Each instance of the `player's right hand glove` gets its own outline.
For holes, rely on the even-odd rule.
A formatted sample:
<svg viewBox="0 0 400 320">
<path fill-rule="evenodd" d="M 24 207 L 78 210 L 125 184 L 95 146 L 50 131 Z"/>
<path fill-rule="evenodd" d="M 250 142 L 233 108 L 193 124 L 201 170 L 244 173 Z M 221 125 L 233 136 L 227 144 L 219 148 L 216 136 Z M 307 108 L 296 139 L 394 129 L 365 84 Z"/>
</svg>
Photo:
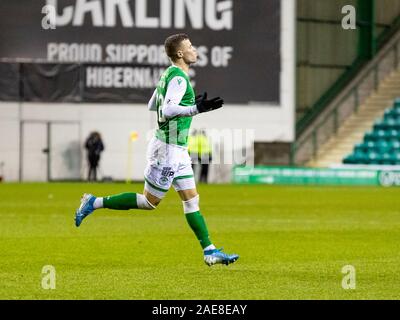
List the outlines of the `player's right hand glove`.
<svg viewBox="0 0 400 320">
<path fill-rule="evenodd" d="M 218 97 L 208 100 L 207 99 L 207 92 L 204 92 L 202 95 L 196 96 L 196 105 L 199 112 L 200 113 L 206 112 L 214 110 L 221 108 L 224 102 L 223 98 Z"/>
</svg>

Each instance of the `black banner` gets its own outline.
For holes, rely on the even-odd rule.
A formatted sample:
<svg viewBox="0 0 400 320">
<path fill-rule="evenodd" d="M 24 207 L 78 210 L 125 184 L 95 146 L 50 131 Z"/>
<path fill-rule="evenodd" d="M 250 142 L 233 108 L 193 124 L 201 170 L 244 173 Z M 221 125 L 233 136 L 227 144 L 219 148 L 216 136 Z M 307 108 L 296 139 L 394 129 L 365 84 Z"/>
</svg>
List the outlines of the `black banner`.
<svg viewBox="0 0 400 320">
<path fill-rule="evenodd" d="M 81 95 L 79 83 L 80 79 L 79 70 L 79 65 L 55 64 L 26 64 L 22 65 L 23 79 L 22 83 L 23 87 L 23 100 L 28 101 L 38 101 L 50 102 L 54 101 L 63 102 L 77 102 L 81 101 Z"/>
<path fill-rule="evenodd" d="M 80 79 L 84 79 L 83 88 L 70 88 L 68 83 L 67 100 L 75 100 L 71 97 L 80 94 L 81 101 L 116 101 L 147 102 L 161 72 L 170 64 L 163 50 L 164 39 L 173 33 L 186 32 L 198 50 L 199 60 L 192 70 L 191 76 L 197 92 L 206 90 L 212 95 L 222 95 L 228 103 L 270 102 L 279 103 L 280 81 L 280 0 L 151 0 L 18 0 L 1 0 L 0 5 L 0 59 L 26 59 L 38 62 L 86 64 Z M 63 81 L 75 81 L 76 77 L 66 75 L 67 71 L 60 67 L 61 76 L 57 74 L 53 84 L 48 84 L 52 77 L 38 76 L 35 81 L 44 81 L 45 87 L 58 85 Z M 35 88 L 40 88 L 41 84 L 30 84 Z M 60 96 L 56 93 L 51 98 L 56 100 Z M 41 92 L 37 98 L 41 99 Z"/>
<path fill-rule="evenodd" d="M 0 63 L 0 100 L 5 101 L 16 101 L 20 100 L 20 65 L 13 63 Z"/>
</svg>

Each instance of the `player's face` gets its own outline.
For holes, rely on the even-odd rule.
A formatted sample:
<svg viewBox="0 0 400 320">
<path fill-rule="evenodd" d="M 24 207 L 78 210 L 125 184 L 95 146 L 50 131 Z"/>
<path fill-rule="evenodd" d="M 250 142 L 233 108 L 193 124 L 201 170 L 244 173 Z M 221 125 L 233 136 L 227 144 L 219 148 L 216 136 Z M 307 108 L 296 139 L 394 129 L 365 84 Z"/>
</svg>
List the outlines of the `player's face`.
<svg viewBox="0 0 400 320">
<path fill-rule="evenodd" d="M 192 64 L 196 62 L 198 57 L 196 49 L 193 47 L 190 41 L 191 40 L 186 39 L 181 42 L 180 49 L 182 59 L 184 60 L 186 64 Z"/>
</svg>

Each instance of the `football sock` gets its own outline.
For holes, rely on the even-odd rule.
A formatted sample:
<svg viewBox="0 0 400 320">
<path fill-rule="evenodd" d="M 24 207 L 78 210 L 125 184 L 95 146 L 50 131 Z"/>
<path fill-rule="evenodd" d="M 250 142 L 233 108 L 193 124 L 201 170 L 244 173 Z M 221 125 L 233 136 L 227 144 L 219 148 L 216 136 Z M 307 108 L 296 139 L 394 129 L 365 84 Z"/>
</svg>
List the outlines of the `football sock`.
<svg viewBox="0 0 400 320">
<path fill-rule="evenodd" d="M 136 209 L 138 208 L 137 203 L 137 198 L 136 193 L 123 193 L 115 195 L 109 196 L 103 198 L 103 204 L 104 208 L 119 210 L 123 210 Z"/>
<path fill-rule="evenodd" d="M 141 209 L 147 210 L 151 210 L 156 209 L 147 199 L 144 195 L 136 193 L 122 193 L 116 195 L 108 196 L 103 198 L 103 205 L 102 207 L 110 209 L 118 210 Z M 95 201 L 96 202 L 97 198 Z"/>
<path fill-rule="evenodd" d="M 189 225 L 195 234 L 201 245 L 203 249 L 211 245 L 212 244 L 209 238 L 209 236 L 206 224 L 204 219 L 199 210 L 195 212 L 185 214 L 186 219 Z"/>
<path fill-rule="evenodd" d="M 93 204 L 93 208 L 96 209 L 103 208 L 103 198 L 101 197 L 97 197 L 94 202 Z"/>
<path fill-rule="evenodd" d="M 214 250 L 217 248 L 212 244 L 203 249 L 205 251 Z"/>
</svg>

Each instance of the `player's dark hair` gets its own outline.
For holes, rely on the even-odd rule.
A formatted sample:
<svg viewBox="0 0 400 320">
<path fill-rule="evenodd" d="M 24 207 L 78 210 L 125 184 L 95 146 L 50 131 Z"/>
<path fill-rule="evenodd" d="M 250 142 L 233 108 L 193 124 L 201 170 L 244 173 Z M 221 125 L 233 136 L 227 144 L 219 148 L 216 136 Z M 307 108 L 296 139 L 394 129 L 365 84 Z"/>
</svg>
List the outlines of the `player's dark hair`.
<svg viewBox="0 0 400 320">
<path fill-rule="evenodd" d="M 166 39 L 164 44 L 166 53 L 174 62 L 177 58 L 177 52 L 182 41 L 189 39 L 188 35 L 183 33 L 179 33 L 181 34 L 175 34 L 170 36 Z"/>
</svg>

